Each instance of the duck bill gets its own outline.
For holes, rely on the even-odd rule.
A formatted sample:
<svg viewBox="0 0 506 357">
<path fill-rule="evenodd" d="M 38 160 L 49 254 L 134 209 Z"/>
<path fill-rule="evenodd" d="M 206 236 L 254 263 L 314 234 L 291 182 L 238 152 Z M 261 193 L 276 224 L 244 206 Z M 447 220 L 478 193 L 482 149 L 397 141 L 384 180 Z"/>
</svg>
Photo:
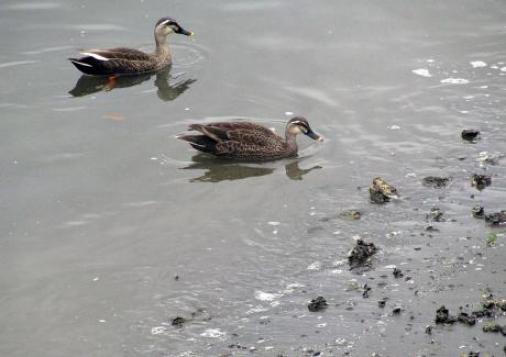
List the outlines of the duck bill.
<svg viewBox="0 0 506 357">
<path fill-rule="evenodd" d="M 177 32 L 179 34 L 185 35 L 188 36 L 193 36 L 194 34 L 193 32 L 185 30 L 181 26 Z"/>
<path fill-rule="evenodd" d="M 309 137 L 314 140 L 321 142 L 323 141 L 323 137 L 314 132 L 315 131 L 310 130 L 305 134 Z"/>
</svg>

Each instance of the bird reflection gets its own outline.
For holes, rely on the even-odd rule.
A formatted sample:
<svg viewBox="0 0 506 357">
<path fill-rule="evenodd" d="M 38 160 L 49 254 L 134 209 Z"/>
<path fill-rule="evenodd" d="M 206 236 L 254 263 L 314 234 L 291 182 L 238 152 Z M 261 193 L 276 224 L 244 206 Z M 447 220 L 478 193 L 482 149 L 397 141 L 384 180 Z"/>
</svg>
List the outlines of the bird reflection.
<svg viewBox="0 0 506 357">
<path fill-rule="evenodd" d="M 244 163 L 225 161 L 214 158 L 204 154 L 197 154 L 192 157 L 193 163 L 181 169 L 190 169 L 206 170 L 204 174 L 195 178 L 190 179 L 190 182 L 218 182 L 228 180 L 238 180 L 253 177 L 258 177 L 272 174 L 276 169 L 276 167 L 250 166 Z M 303 176 L 315 169 L 321 169 L 321 166 L 316 165 L 308 169 L 300 169 L 299 164 L 300 160 L 296 160 L 285 165 L 285 170 L 287 177 L 293 180 L 302 180 Z"/>
<path fill-rule="evenodd" d="M 303 176 L 307 174 L 313 170 L 323 168 L 319 165 L 316 165 L 308 169 L 301 169 L 299 166 L 299 160 L 295 161 L 294 161 L 289 164 L 285 165 L 285 168 L 286 174 L 290 179 L 295 180 L 302 180 Z"/>
<path fill-rule="evenodd" d="M 172 101 L 187 90 L 196 79 L 187 79 L 171 83 L 170 69 L 166 69 L 155 73 L 150 73 L 132 76 L 102 77 L 98 77 L 83 75 L 79 78 L 74 87 L 69 93 L 75 97 L 80 97 L 103 91 L 108 91 L 119 88 L 126 88 L 138 85 L 148 80 L 155 74 L 154 84 L 157 89 L 157 96 L 164 101 Z"/>
</svg>

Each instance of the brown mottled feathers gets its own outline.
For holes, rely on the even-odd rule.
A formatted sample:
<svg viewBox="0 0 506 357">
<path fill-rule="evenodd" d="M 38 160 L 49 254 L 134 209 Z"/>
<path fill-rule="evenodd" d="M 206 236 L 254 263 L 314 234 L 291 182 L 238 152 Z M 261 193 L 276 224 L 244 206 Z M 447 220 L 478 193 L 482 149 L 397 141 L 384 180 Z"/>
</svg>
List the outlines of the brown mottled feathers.
<svg viewBox="0 0 506 357">
<path fill-rule="evenodd" d="M 85 52 L 91 52 L 110 59 L 124 59 L 136 61 L 151 61 L 153 57 L 146 53 L 135 49 L 123 47 L 117 47 L 119 48 L 103 49 L 93 49 Z"/>
<path fill-rule="evenodd" d="M 79 58 L 70 58 L 70 61 L 80 70 L 86 74 L 93 75 L 136 74 L 151 72 L 162 68 L 170 64 L 170 54 L 166 59 L 145 53 L 139 50 L 121 47 L 109 49 L 93 49 L 82 53 L 86 56 Z"/>
<path fill-rule="evenodd" d="M 282 157 L 292 156 L 296 153 L 287 152 L 287 145 L 284 139 L 277 135 L 269 129 L 260 125 L 248 122 L 218 122 L 220 123 L 198 124 L 194 124 L 190 125 L 189 130 L 193 130 L 202 133 L 202 135 L 183 135 L 178 138 L 189 142 L 196 149 L 205 152 L 224 157 L 240 159 L 259 160 L 267 160 Z"/>
</svg>

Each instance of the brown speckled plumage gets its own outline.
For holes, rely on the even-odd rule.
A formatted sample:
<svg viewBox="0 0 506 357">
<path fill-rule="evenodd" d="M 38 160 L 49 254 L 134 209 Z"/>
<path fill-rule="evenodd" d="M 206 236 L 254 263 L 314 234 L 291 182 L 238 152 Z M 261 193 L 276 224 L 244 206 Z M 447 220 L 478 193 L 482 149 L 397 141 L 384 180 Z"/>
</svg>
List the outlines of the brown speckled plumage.
<svg viewBox="0 0 506 357">
<path fill-rule="evenodd" d="M 126 75 L 139 74 L 157 71 L 168 66 L 172 63 L 172 59 L 171 52 L 166 40 L 169 33 L 177 33 L 189 36 L 193 34 L 183 29 L 175 20 L 167 17 L 161 19 L 156 23 L 154 32 L 155 36 L 156 47 L 155 52 L 150 54 L 131 48 L 121 47 L 106 49 L 93 49 L 81 52 L 85 57 L 68 59 L 82 72 L 89 75 L 107 76 L 116 75 Z"/>
<path fill-rule="evenodd" d="M 307 120 L 301 117 L 295 117 L 288 122 L 285 131 L 285 138 L 281 137 L 266 127 L 250 122 L 220 122 L 204 124 L 194 124 L 190 125 L 189 130 L 196 131 L 200 133 L 196 135 L 181 135 L 178 138 L 189 142 L 191 146 L 200 151 L 212 154 L 218 157 L 235 159 L 256 161 L 271 160 L 296 156 L 297 154 L 297 146 L 295 138 L 298 133 L 303 133 L 316 140 L 321 140 L 321 137 L 314 133 L 309 126 Z"/>
</svg>

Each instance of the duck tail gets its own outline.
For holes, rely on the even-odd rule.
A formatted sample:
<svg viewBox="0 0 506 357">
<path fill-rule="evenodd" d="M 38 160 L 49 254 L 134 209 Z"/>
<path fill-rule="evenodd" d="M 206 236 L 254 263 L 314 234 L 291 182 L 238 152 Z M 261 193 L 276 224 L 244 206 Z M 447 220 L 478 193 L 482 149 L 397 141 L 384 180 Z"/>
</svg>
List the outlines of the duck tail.
<svg viewBox="0 0 506 357">
<path fill-rule="evenodd" d="M 92 64 L 88 63 L 87 63 L 81 59 L 73 58 L 68 58 L 69 61 L 79 70 L 85 74 L 90 75 L 95 75 L 97 74 L 96 70 Z"/>
<path fill-rule="evenodd" d="M 208 153 L 216 154 L 216 142 L 209 137 L 205 135 L 180 135 L 176 138 L 189 142 L 192 147 L 200 151 Z"/>
</svg>

